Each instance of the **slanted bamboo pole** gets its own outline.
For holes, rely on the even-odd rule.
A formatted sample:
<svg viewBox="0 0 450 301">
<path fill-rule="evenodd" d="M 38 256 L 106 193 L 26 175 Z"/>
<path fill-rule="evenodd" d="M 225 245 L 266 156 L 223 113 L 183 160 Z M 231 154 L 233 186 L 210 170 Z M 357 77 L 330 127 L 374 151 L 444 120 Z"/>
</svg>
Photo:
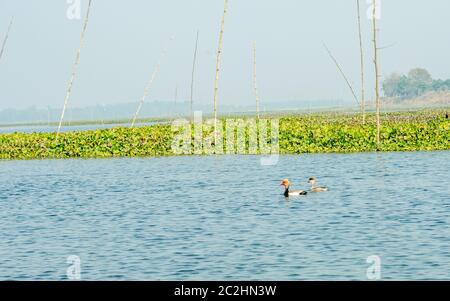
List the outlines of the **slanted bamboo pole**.
<svg viewBox="0 0 450 301">
<path fill-rule="evenodd" d="M 64 102 L 64 104 L 61 115 L 57 131 L 57 137 L 59 135 L 64 118 L 67 106 L 72 90 L 73 85 L 76 75 L 81 53 L 81 50 L 84 44 L 85 36 L 89 19 L 90 12 L 91 8 L 92 0 L 89 0 L 86 14 L 82 31 L 80 40 L 80 44 L 78 49 L 72 71 L 72 74 L 69 83 Z"/>
<path fill-rule="evenodd" d="M 193 113 L 193 105 L 194 91 L 195 71 L 196 64 L 197 58 L 198 47 L 199 35 L 199 31 L 197 31 L 195 47 L 193 58 L 192 71 L 191 79 L 190 100 L 190 116 L 192 123 L 193 121 L 194 116 Z"/>
<path fill-rule="evenodd" d="M 4 38 L 0 52 L 0 62 L 2 58 L 5 50 L 9 35 L 10 32 L 14 21 L 14 17 L 12 17 L 7 30 L 6 34 Z"/>
<path fill-rule="evenodd" d="M 377 0 L 372 0 L 373 10 L 372 14 L 373 28 L 373 40 L 374 54 L 375 76 L 375 86 L 376 98 L 375 102 L 376 108 L 376 128 L 377 126 L 376 134 L 376 138 L 377 150 L 380 150 L 380 145 L 381 141 L 380 134 L 381 130 L 380 111 L 380 105 L 381 107 L 380 98 L 379 79 L 380 75 L 379 70 L 378 52 L 377 39 L 377 30 L 378 32 L 377 23 Z"/>
<path fill-rule="evenodd" d="M 224 10 L 221 22 L 221 25 L 219 35 L 219 41 L 217 53 L 216 64 L 216 72 L 214 88 L 214 105 L 213 109 L 214 119 L 214 145 L 217 145 L 217 106 L 218 94 L 219 74 L 220 70 L 222 53 L 223 39 L 224 30 L 225 22 L 225 18 L 227 13 L 228 7 L 228 0 L 224 0 Z"/>
<path fill-rule="evenodd" d="M 324 46 L 328 53 L 330 57 L 333 61 L 344 79 L 352 94 L 354 98 L 358 105 L 359 107 L 360 105 L 360 104 L 357 96 L 354 89 L 344 72 L 337 60 L 331 52 L 329 48 L 328 48 L 325 43 Z"/>
<path fill-rule="evenodd" d="M 162 52 L 159 60 L 157 63 L 149 81 L 146 87 L 145 88 L 144 93 L 139 103 L 136 111 L 134 115 L 132 120 L 131 127 L 132 128 L 134 127 L 145 100 L 148 96 L 151 88 L 156 77 L 159 72 L 162 62 L 167 52 L 167 48 L 164 48 Z"/>
<path fill-rule="evenodd" d="M 253 83 L 255 96 L 256 104 L 256 115 L 258 121 L 260 117 L 260 100 L 258 88 L 257 83 L 257 69 L 256 50 L 256 42 L 254 42 L 253 45 Z"/>
<path fill-rule="evenodd" d="M 358 29 L 359 41 L 360 55 L 360 59 L 361 91 L 361 105 L 362 121 L 364 125 L 365 123 L 366 116 L 365 109 L 365 79 L 364 81 L 365 76 L 364 71 L 365 73 L 364 58 L 364 53 L 362 35 L 361 23 L 360 4 L 360 0 L 357 0 L 357 11 Z"/>
</svg>

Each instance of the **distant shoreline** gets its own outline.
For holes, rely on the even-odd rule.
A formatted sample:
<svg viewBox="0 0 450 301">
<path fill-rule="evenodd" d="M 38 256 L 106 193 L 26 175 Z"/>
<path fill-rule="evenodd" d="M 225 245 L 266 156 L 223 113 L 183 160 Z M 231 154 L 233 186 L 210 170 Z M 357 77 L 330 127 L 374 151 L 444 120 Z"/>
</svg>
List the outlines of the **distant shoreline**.
<svg viewBox="0 0 450 301">
<path fill-rule="evenodd" d="M 294 115 L 317 114 L 333 114 L 337 113 L 342 114 L 359 114 L 358 108 L 350 107 L 322 107 L 324 108 L 298 109 L 289 109 L 271 110 L 260 113 L 264 116 L 277 116 Z M 385 100 L 383 108 L 385 112 L 406 112 L 411 111 L 415 112 L 419 111 L 442 110 L 446 110 L 450 112 L 450 103 L 434 104 L 434 107 L 428 107 L 420 103 L 418 105 L 414 105 L 412 101 L 406 106 L 390 98 Z M 128 124 L 131 122 L 131 118 L 127 119 L 123 118 L 118 118 L 120 119 L 88 120 L 65 121 L 62 125 L 64 127 L 92 125 L 116 125 Z M 59 123 L 57 121 L 47 122 L 40 122 L 0 123 L 0 128 L 30 127 L 35 126 L 43 127 L 46 126 L 48 127 L 55 126 L 55 131 Z M 179 118 L 189 119 L 189 116 L 183 115 L 177 116 L 159 117 L 150 117 L 137 119 L 136 123 L 140 124 L 153 123 L 160 123 L 169 122 Z M 231 116 L 242 117 L 249 117 L 253 115 L 253 112 L 248 111 L 221 113 L 220 118 L 226 118 Z M 368 104 L 366 111 L 369 113 L 375 110 Z M 207 118 L 212 116 L 210 113 L 205 113 L 204 117 Z"/>
</svg>

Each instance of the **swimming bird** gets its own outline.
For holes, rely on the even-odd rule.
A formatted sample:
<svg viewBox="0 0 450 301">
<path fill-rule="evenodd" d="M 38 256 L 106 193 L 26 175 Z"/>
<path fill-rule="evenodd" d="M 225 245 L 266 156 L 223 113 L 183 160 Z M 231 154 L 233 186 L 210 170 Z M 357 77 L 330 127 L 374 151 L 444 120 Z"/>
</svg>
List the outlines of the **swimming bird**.
<svg viewBox="0 0 450 301">
<path fill-rule="evenodd" d="M 320 187 L 316 186 L 316 183 L 317 181 L 315 177 L 310 177 L 308 181 L 309 184 L 311 184 L 311 188 L 310 191 L 313 192 L 324 192 L 328 191 L 328 188 L 326 187 Z"/>
<path fill-rule="evenodd" d="M 290 188 L 290 183 L 288 179 L 284 179 L 280 184 L 280 186 L 284 186 L 285 188 L 284 195 L 285 197 L 296 196 L 301 196 L 307 195 L 307 192 L 302 190 L 292 190 L 292 191 L 288 188 Z"/>
</svg>

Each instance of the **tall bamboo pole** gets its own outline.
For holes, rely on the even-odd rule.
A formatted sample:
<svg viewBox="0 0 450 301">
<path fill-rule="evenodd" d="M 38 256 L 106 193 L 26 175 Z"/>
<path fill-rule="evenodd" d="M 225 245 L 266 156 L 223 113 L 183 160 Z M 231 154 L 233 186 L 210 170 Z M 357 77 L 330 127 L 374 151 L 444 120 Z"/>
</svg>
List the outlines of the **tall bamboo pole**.
<svg viewBox="0 0 450 301">
<path fill-rule="evenodd" d="M 225 22 L 225 18 L 227 13 L 228 7 L 228 0 L 224 0 L 224 10 L 221 22 L 221 24 L 219 36 L 219 41 L 217 53 L 216 64 L 216 72 L 214 88 L 214 105 L 213 109 L 214 115 L 214 144 L 217 145 L 217 107 L 218 93 L 219 75 L 221 63 L 222 49 L 223 42 L 223 38 Z"/>
<path fill-rule="evenodd" d="M 333 61 L 340 72 L 351 92 L 354 98 L 358 105 L 360 105 L 359 101 L 354 89 L 344 72 L 339 63 L 332 53 L 331 52 L 329 48 L 324 43 L 324 47 L 327 51 L 330 57 Z"/>
<path fill-rule="evenodd" d="M 258 121 L 260 117 L 260 100 L 257 83 L 257 69 L 256 50 L 256 42 L 254 42 L 253 45 L 253 80 L 254 90 L 256 102 L 256 115 Z"/>
<path fill-rule="evenodd" d="M 361 105 L 362 121 L 364 125 L 365 123 L 366 116 L 365 109 L 365 83 L 364 76 L 365 78 L 364 69 L 364 54 L 362 36 L 361 22 L 360 7 L 360 0 L 357 0 L 357 10 L 358 28 L 359 40 L 360 52 L 361 80 Z"/>
<path fill-rule="evenodd" d="M 85 36 L 89 19 L 90 12 L 91 8 L 92 0 L 89 0 L 88 4 L 88 8 L 86 14 L 82 31 L 80 40 L 80 44 L 78 49 L 72 71 L 72 74 L 69 83 L 64 102 L 64 104 L 61 115 L 57 131 L 57 137 L 59 135 L 64 118 L 65 113 L 67 106 L 72 90 L 73 84 L 75 79 L 78 66 L 80 58 L 81 50 L 84 44 Z"/>
<path fill-rule="evenodd" d="M 380 112 L 380 102 L 379 79 L 379 66 L 378 57 L 377 34 L 378 29 L 377 26 L 377 0 L 372 0 L 373 7 L 373 11 L 372 15 L 373 21 L 373 39 L 374 53 L 375 75 L 375 82 L 376 102 L 375 100 L 376 108 L 376 124 L 377 128 L 376 135 L 377 150 L 381 149 L 380 148 L 380 133 L 381 129 Z"/>
<path fill-rule="evenodd" d="M 13 24 L 14 18 L 15 17 L 12 17 L 7 30 L 6 34 L 4 38 L 0 52 L 0 62 L 2 58 L 2 57 L 4 53 L 5 47 L 6 49 L 6 44 Z"/>
<path fill-rule="evenodd" d="M 165 47 L 162 52 L 159 60 L 154 70 L 148 83 L 145 88 L 144 93 L 139 103 L 136 111 L 134 115 L 132 120 L 131 127 L 132 128 L 134 127 L 137 119 L 142 108 L 143 104 L 145 100 L 148 96 L 151 88 L 156 77 L 160 69 L 160 67 L 165 56 L 167 52 L 167 50 Z"/>
<path fill-rule="evenodd" d="M 174 99 L 174 103 L 177 104 L 178 96 L 178 83 L 175 88 Z"/>
<path fill-rule="evenodd" d="M 190 117 L 193 123 L 193 107 L 194 89 L 195 69 L 196 65 L 198 48 L 199 35 L 199 31 L 197 31 L 195 47 L 193 58 L 192 71 L 191 79 L 190 100 Z"/>
</svg>

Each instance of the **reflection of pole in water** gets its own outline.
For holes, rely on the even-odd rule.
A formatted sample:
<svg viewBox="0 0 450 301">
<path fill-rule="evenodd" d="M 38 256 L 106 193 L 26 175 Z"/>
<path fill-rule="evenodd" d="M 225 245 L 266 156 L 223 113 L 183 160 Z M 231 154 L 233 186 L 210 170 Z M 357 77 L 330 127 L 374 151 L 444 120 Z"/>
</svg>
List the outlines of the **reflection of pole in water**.
<svg viewBox="0 0 450 301">
<path fill-rule="evenodd" d="M 386 178 L 390 173 L 395 172 L 395 167 L 394 169 L 389 167 L 389 158 L 386 159 L 387 153 L 375 152 L 375 168 L 376 172 L 374 182 L 375 180 L 376 198 L 379 204 L 371 204 L 372 209 L 377 216 L 373 219 L 376 223 L 376 225 L 380 225 L 381 222 L 385 217 L 382 212 L 381 208 L 388 208 L 388 206 L 392 205 L 390 201 L 391 199 L 386 192 Z M 373 205 L 379 205 L 375 207 L 381 210 L 373 210 Z M 414 236 L 416 231 L 411 231 L 410 234 Z M 370 208 L 366 209 L 370 211 Z"/>
</svg>

